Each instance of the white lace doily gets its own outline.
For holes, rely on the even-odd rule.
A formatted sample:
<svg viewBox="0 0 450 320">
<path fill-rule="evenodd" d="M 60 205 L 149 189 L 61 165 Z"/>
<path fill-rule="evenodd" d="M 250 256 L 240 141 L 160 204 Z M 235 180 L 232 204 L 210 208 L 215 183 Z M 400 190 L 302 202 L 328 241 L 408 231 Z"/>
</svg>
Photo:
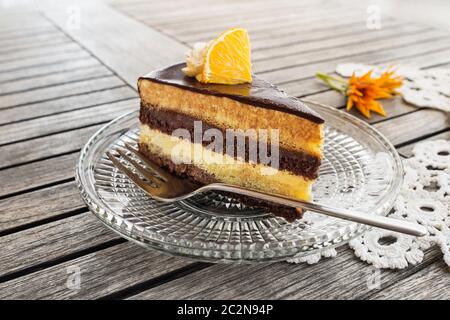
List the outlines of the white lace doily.
<svg viewBox="0 0 450 320">
<path fill-rule="evenodd" d="M 394 218 L 412 221 L 423 225 L 428 229 L 429 235 L 419 238 L 375 228 L 349 242 L 349 246 L 353 249 L 356 256 L 378 268 L 399 269 L 422 262 L 424 254 L 423 250 L 427 249 L 434 245 L 438 245 L 441 249 L 445 263 L 450 266 L 450 141 L 441 140 L 423 142 L 414 146 L 412 158 L 404 160 L 405 177 L 401 190 L 390 216 Z M 310 264 L 316 263 L 323 257 L 335 257 L 337 252 L 333 249 L 317 254 L 288 260 L 288 262 L 297 263 L 305 262 Z M 320 223 L 320 219 L 314 220 L 314 214 L 312 219 L 308 218 L 310 224 Z"/>
<path fill-rule="evenodd" d="M 421 107 L 427 107 L 439 109 L 450 113 L 450 68 L 436 68 L 428 70 L 421 70 L 415 67 L 404 65 L 400 65 L 396 67 L 396 73 L 404 77 L 404 81 L 400 91 L 404 100 L 409 103 Z M 357 76 L 362 75 L 373 68 L 373 76 L 378 76 L 384 71 L 390 67 L 386 66 L 374 66 L 352 63 L 339 64 L 336 68 L 336 72 L 343 77 L 350 77 L 354 71 Z"/>
</svg>

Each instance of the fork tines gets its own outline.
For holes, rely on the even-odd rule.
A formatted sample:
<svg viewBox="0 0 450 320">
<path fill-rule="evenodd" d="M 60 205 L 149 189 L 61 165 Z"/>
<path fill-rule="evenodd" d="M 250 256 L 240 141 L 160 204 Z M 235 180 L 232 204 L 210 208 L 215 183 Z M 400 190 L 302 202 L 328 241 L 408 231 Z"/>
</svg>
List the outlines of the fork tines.
<svg viewBox="0 0 450 320">
<path fill-rule="evenodd" d="M 115 149 L 118 155 L 115 155 L 108 151 L 105 153 L 114 165 L 137 185 L 151 195 L 156 195 L 160 194 L 166 182 L 168 181 L 166 172 L 162 171 L 159 167 L 149 161 L 136 149 L 126 142 L 124 148 L 139 158 L 146 166 L 153 171 L 150 171 L 119 148 Z M 129 168 L 130 165 L 132 167 L 143 176 L 142 177 Z M 125 165 L 126 162 L 128 165 Z"/>
</svg>

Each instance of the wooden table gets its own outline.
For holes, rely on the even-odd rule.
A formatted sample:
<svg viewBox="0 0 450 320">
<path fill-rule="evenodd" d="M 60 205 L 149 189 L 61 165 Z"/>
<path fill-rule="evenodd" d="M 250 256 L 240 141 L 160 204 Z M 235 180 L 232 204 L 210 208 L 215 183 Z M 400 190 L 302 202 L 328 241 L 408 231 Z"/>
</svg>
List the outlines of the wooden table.
<svg viewBox="0 0 450 320">
<path fill-rule="evenodd" d="M 307 299 L 450 298 L 450 276 L 439 251 L 435 248 L 428 250 L 422 263 L 399 271 L 382 270 L 380 287 L 372 289 L 366 282 L 373 268 L 356 258 L 347 246 L 339 248 L 336 259 L 326 259 L 315 265 L 279 263 L 238 266 L 201 263 L 167 256 L 156 251 L 147 251 L 123 239 L 103 226 L 87 209 L 80 197 L 74 179 L 74 166 L 80 149 L 91 135 L 103 125 L 121 114 L 138 107 L 138 96 L 135 87 L 137 77 L 155 68 L 182 60 L 188 47 L 195 42 L 210 39 L 228 27 L 239 25 L 247 27 L 252 38 L 254 71 L 262 77 L 280 86 L 292 95 L 342 108 L 343 98 L 314 79 L 315 71 L 332 72 L 338 62 L 409 63 L 428 69 L 450 65 L 450 40 L 449 31 L 381 12 L 381 30 L 369 30 L 366 25 L 368 4 L 285 0 L 269 2 L 261 0 L 239 1 L 173 0 L 165 2 L 134 0 L 130 1 L 83 1 L 78 5 L 59 3 L 30 8 L 15 7 L 3 8 L 0 14 L 0 156 L 0 298 L 61 299 L 94 299 L 109 298 L 150 299 L 192 298 Z M 414 144 L 425 139 L 450 138 L 448 117 L 442 112 L 414 107 L 396 99 L 385 103 L 389 117 L 374 116 L 368 121 L 389 138 L 403 157 L 408 157 Z M 72 275 L 79 271 L 81 275 L 79 288 Z"/>
</svg>

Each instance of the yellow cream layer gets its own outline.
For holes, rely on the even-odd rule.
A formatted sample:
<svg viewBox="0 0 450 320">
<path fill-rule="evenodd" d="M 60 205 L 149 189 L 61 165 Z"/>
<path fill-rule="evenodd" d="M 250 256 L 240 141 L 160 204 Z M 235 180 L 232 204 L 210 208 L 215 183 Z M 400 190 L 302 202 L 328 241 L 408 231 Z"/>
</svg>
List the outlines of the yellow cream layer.
<svg viewBox="0 0 450 320">
<path fill-rule="evenodd" d="M 201 94 L 178 88 L 173 86 L 156 83 L 142 78 L 138 83 L 140 95 L 145 107 L 163 109 L 185 114 L 198 119 L 205 121 L 214 126 L 225 129 L 230 128 L 246 130 L 251 129 L 278 129 L 280 146 L 286 149 L 294 151 L 304 151 L 314 156 L 321 157 L 321 145 L 323 138 L 322 125 L 297 116 L 279 111 L 257 107 L 228 98 Z"/>
<path fill-rule="evenodd" d="M 267 192 L 274 193 L 302 200 L 310 200 L 312 181 L 283 170 L 276 170 L 266 165 L 250 163 L 235 159 L 227 155 L 217 153 L 205 148 L 200 144 L 194 144 L 187 140 L 171 136 L 151 128 L 147 125 L 141 125 L 140 138 L 140 142 L 145 144 L 150 152 L 165 158 L 170 159 L 176 163 L 185 163 L 194 165 L 224 183 L 236 185 Z"/>
</svg>

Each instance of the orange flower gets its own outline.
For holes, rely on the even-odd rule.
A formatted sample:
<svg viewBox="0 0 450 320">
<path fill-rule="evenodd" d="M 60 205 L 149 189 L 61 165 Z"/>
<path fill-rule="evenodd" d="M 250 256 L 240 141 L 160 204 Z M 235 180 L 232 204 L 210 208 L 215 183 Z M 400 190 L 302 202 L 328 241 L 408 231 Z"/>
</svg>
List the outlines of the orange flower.
<svg viewBox="0 0 450 320">
<path fill-rule="evenodd" d="M 388 71 L 383 72 L 379 78 L 373 78 L 372 75 L 373 70 L 371 70 L 362 76 L 358 77 L 353 73 L 350 79 L 346 82 L 344 79 L 318 73 L 317 76 L 324 81 L 331 87 L 347 96 L 347 110 L 351 110 L 354 105 L 365 117 L 370 118 L 371 116 L 370 112 L 372 111 L 384 116 L 386 115 L 382 105 L 376 100 L 381 99 L 389 99 L 399 92 L 395 90 L 402 85 L 402 78 L 394 75 L 394 71 L 391 69 L 386 70 Z"/>
<path fill-rule="evenodd" d="M 389 69 L 382 73 L 380 77 L 381 78 L 378 78 L 379 85 L 389 93 L 392 95 L 400 94 L 399 93 L 396 89 L 400 88 L 404 79 L 400 76 L 393 76 L 395 75 L 395 71 L 391 68 L 389 68 Z"/>
</svg>

